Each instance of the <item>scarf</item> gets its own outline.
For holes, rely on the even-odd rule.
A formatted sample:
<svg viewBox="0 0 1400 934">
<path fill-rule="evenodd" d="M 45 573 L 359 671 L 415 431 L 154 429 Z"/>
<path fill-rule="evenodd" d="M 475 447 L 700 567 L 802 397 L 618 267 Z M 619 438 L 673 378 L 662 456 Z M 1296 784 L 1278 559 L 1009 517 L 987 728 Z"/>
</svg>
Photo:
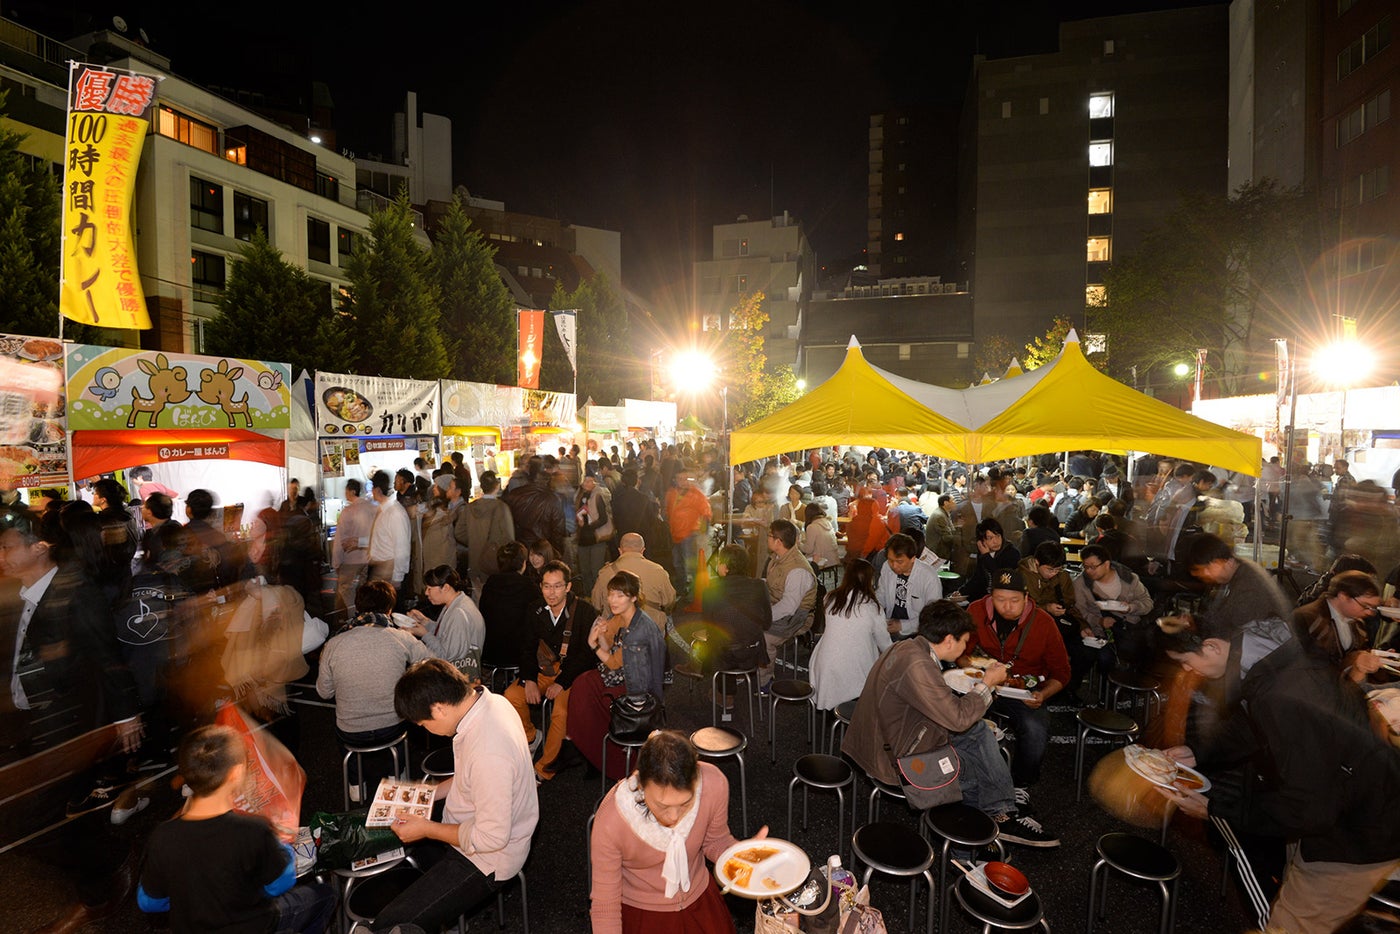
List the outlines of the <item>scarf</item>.
<svg viewBox="0 0 1400 934">
<path fill-rule="evenodd" d="M 644 800 L 635 774 L 615 786 L 615 803 L 626 824 L 645 844 L 665 854 L 661 876 L 665 882 L 665 897 L 671 899 L 678 891 L 688 892 L 691 884 L 686 840 L 695 823 L 700 809 L 701 793 L 701 781 L 697 778 L 692 806 L 685 816 L 673 827 L 665 827 L 651 818 L 645 807 L 636 806 Z"/>
</svg>

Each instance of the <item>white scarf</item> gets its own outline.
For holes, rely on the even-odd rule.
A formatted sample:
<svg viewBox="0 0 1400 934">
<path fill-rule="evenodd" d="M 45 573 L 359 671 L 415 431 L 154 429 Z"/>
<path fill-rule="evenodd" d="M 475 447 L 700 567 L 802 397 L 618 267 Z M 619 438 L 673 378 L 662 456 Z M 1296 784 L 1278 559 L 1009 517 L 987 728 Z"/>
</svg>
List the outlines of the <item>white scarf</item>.
<svg viewBox="0 0 1400 934">
<path fill-rule="evenodd" d="M 645 807 L 637 807 L 642 797 L 635 774 L 616 786 L 615 805 L 629 828 L 647 845 L 665 854 L 662 871 L 666 898 L 673 898 L 678 891 L 688 892 L 691 883 L 686 841 L 699 813 L 701 797 L 701 781 L 697 775 L 692 804 L 685 816 L 673 827 L 665 827 L 651 817 Z"/>
</svg>

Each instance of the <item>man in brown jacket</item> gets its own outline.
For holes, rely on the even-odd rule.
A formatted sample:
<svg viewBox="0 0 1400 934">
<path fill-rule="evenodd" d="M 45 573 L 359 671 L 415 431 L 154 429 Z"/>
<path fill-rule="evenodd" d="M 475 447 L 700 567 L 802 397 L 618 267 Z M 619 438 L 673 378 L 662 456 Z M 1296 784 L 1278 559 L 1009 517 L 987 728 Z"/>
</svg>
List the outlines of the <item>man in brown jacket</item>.
<svg viewBox="0 0 1400 934">
<path fill-rule="evenodd" d="M 873 777 L 889 784 L 902 784 L 896 759 L 912 753 L 928 752 L 951 741 L 960 759 L 960 782 L 964 802 L 997 820 L 1002 841 L 1037 847 L 1057 847 L 1060 841 L 1029 816 L 1018 816 L 1009 768 L 999 752 L 994 737 L 982 718 L 993 700 L 993 688 L 1006 679 L 1006 667 L 994 663 L 966 695 L 957 696 L 944 681 L 941 667 L 965 653 L 975 627 L 967 611 L 945 599 L 927 605 L 920 611 L 918 636 L 896 643 L 881 656 L 867 678 L 841 750 Z"/>
</svg>

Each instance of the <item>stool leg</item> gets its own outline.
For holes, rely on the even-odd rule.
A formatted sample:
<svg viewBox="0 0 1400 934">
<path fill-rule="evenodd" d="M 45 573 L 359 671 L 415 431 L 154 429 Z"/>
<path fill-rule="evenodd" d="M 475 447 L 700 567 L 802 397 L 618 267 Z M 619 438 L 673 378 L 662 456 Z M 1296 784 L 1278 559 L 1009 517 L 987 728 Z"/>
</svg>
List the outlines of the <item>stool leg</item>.
<svg viewBox="0 0 1400 934">
<path fill-rule="evenodd" d="M 874 785 L 868 798 L 867 817 L 867 823 L 878 820 L 879 806 L 879 785 Z"/>
<path fill-rule="evenodd" d="M 1075 772 L 1076 794 L 1076 803 L 1080 802 L 1082 797 L 1083 762 L 1088 726 L 1080 726 L 1076 747 Z"/>
<path fill-rule="evenodd" d="M 1095 918 L 1095 905 L 1097 893 L 1099 874 L 1105 864 L 1105 860 L 1099 860 L 1091 871 L 1089 878 L 1088 911 L 1086 923 L 1085 934 L 1092 934 Z"/>
<path fill-rule="evenodd" d="M 928 886 L 927 896 L 928 900 L 927 909 L 926 934 L 934 934 L 934 913 L 935 893 L 933 877 L 929 869 L 925 869 L 922 874 Z"/>
<path fill-rule="evenodd" d="M 809 747 L 815 750 L 815 746 L 817 731 L 816 723 L 817 709 L 814 702 L 809 699 L 809 718 Z"/>
<path fill-rule="evenodd" d="M 602 750 L 600 762 L 601 766 L 600 785 L 600 796 L 606 793 L 607 788 L 606 783 L 607 779 L 606 772 L 606 758 L 608 742 L 608 734 L 605 733 L 602 744 Z"/>
<path fill-rule="evenodd" d="M 735 756 L 737 761 L 740 774 L 742 826 L 746 839 L 748 836 L 746 774 L 746 768 L 742 752 Z"/>
<path fill-rule="evenodd" d="M 718 726 L 720 713 L 719 710 L 720 705 L 719 696 L 723 681 L 723 676 L 717 671 L 712 673 L 711 682 L 711 696 L 712 726 Z"/>
<path fill-rule="evenodd" d="M 909 881 L 909 901 L 908 924 L 911 931 L 915 930 L 914 925 L 914 916 L 916 904 L 916 896 L 915 879 L 911 878 Z"/>
<path fill-rule="evenodd" d="M 951 840 L 944 838 L 941 849 L 941 857 L 939 863 L 938 887 L 939 895 L 939 932 L 948 932 L 949 916 L 949 890 L 947 882 L 947 873 Z"/>
<path fill-rule="evenodd" d="M 804 782 L 803 789 L 803 805 L 802 828 L 805 831 L 808 827 L 808 818 L 809 788 Z"/>
<path fill-rule="evenodd" d="M 1109 884 L 1112 874 L 1107 867 L 1103 872 L 1099 889 L 1099 901 L 1097 918 L 1101 921 L 1105 918 Z"/>
<path fill-rule="evenodd" d="M 348 765 L 349 761 L 353 753 L 347 752 L 343 758 L 342 767 L 343 787 L 344 805 L 345 811 L 349 812 L 350 806 L 349 794 Z"/>
<path fill-rule="evenodd" d="M 1169 888 L 1166 882 L 1162 884 L 1164 902 L 1161 934 L 1170 934 L 1174 931 L 1176 908 L 1177 887 L 1180 879 L 1179 875 L 1171 880 Z"/>
<path fill-rule="evenodd" d="M 517 875 L 520 884 L 522 923 L 523 934 L 529 934 L 528 905 L 526 879 L 523 869 Z"/>
<path fill-rule="evenodd" d="M 787 831 L 786 838 L 791 840 L 792 836 L 791 830 L 792 826 L 793 791 L 799 779 L 794 777 L 789 784 L 787 800 Z"/>
<path fill-rule="evenodd" d="M 844 787 L 838 786 L 836 790 L 838 794 L 839 803 L 838 816 L 838 828 L 837 855 L 840 856 L 844 851 L 844 816 L 846 801 Z M 853 806 L 854 804 L 854 792 L 853 794 Z"/>
</svg>

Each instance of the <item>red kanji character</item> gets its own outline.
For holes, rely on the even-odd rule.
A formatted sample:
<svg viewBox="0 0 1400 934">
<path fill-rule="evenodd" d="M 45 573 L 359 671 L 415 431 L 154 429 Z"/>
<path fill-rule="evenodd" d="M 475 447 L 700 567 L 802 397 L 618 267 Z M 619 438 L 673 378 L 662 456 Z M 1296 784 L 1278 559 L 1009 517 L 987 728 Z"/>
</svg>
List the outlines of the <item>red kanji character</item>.
<svg viewBox="0 0 1400 934">
<path fill-rule="evenodd" d="M 110 203 L 115 199 L 107 199 L 110 201 L 104 211 L 105 216 L 110 220 L 119 220 L 125 215 L 123 209 L 115 203 Z"/>
<path fill-rule="evenodd" d="M 117 76 L 110 72 L 90 70 L 84 70 L 76 85 L 73 109 L 79 111 L 101 111 L 112 87 L 113 79 Z"/>
<path fill-rule="evenodd" d="M 117 122 L 117 128 L 125 134 L 135 133 L 140 129 L 140 125 L 137 121 L 128 118 Z"/>
<path fill-rule="evenodd" d="M 129 148 L 122 146 L 116 146 L 111 151 L 111 155 L 113 159 L 124 163 L 130 159 L 131 153 Z"/>
<path fill-rule="evenodd" d="M 122 298 L 120 301 L 121 309 L 125 312 L 136 313 L 139 309 L 139 305 L 136 299 L 132 298 Z"/>
<path fill-rule="evenodd" d="M 136 116 L 143 114 L 149 105 L 154 94 L 155 82 L 153 78 L 136 75 L 120 75 L 107 106 L 108 112 Z"/>
</svg>

